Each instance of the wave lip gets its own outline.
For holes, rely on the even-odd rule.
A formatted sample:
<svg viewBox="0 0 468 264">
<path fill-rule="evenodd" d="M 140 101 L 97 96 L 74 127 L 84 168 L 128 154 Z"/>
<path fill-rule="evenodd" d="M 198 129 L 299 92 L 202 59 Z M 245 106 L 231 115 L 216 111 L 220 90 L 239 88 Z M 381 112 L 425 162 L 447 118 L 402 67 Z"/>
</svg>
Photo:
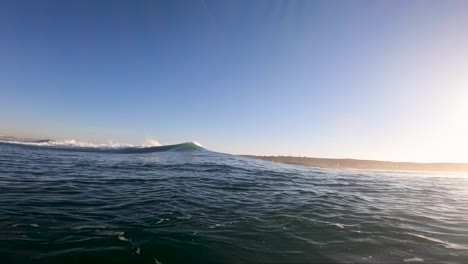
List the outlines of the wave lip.
<svg viewBox="0 0 468 264">
<path fill-rule="evenodd" d="M 190 151 L 204 149 L 199 143 L 195 142 L 185 142 L 187 143 L 183 143 L 171 145 L 156 146 L 150 147 L 134 147 L 122 148 L 114 150 L 114 152 L 123 153 L 149 153 L 154 152 L 175 151 Z"/>
</svg>

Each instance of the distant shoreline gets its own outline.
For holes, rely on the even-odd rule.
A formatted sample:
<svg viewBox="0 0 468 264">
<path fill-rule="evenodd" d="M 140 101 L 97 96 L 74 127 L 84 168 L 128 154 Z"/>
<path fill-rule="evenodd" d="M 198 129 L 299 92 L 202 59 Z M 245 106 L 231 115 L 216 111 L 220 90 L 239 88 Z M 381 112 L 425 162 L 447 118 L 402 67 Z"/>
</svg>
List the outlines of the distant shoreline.
<svg viewBox="0 0 468 264">
<path fill-rule="evenodd" d="M 313 167 L 333 169 L 354 170 L 382 171 L 401 172 L 434 172 L 457 173 L 468 173 L 468 163 L 428 163 L 406 162 L 398 162 L 369 160 L 345 159 L 318 158 L 283 156 L 268 156 L 246 155 L 242 155 L 240 156 L 256 159 L 287 164 L 308 166 Z"/>
</svg>

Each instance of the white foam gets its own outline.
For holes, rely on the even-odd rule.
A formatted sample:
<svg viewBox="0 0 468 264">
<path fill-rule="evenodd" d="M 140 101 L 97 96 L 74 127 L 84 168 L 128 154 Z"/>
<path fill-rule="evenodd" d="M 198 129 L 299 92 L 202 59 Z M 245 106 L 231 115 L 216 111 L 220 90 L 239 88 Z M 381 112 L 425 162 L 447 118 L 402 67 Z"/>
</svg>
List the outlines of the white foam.
<svg viewBox="0 0 468 264">
<path fill-rule="evenodd" d="M 337 223 L 332 223 L 332 225 L 336 226 L 342 229 L 344 229 L 345 228 L 343 224 Z"/>
<path fill-rule="evenodd" d="M 157 217 L 155 218 L 159 220 L 154 224 L 159 224 L 165 221 L 169 221 L 169 219 L 167 218 L 159 218 Z"/>
<path fill-rule="evenodd" d="M 154 139 L 149 138 L 151 139 L 147 139 L 145 143 L 145 146 L 160 146 L 163 145 L 156 140 Z"/>
<path fill-rule="evenodd" d="M 107 144 L 96 144 L 94 143 L 77 141 L 73 139 L 66 139 L 64 140 L 55 140 L 40 142 L 29 141 L 11 140 L 0 140 L 0 142 L 7 143 L 36 146 L 60 147 L 76 147 L 97 148 L 107 148 L 136 147 L 136 145 L 116 143 L 110 140 Z"/>
<path fill-rule="evenodd" d="M 118 235 L 118 239 L 122 241 L 128 241 L 128 239 L 123 236 L 124 234 L 124 232 L 123 232 Z"/>
<path fill-rule="evenodd" d="M 145 144 L 141 145 L 130 144 L 120 143 L 112 141 L 108 141 L 108 143 L 103 144 L 87 142 L 82 141 L 78 141 L 74 139 L 55 140 L 45 141 L 40 141 L 36 142 L 34 141 L 12 140 L 4 140 L 0 139 L 0 143 L 8 143 L 26 145 L 34 146 L 55 147 L 71 147 L 94 148 L 105 148 L 109 149 L 116 148 L 130 148 L 128 147 L 140 148 L 158 146 L 162 145 L 154 139 L 150 139 L 145 142 Z"/>
<path fill-rule="evenodd" d="M 424 262 L 424 260 L 420 258 L 414 257 L 416 258 L 412 258 L 404 259 L 403 262 L 408 263 Z"/>
<path fill-rule="evenodd" d="M 200 143 L 196 141 L 192 141 L 193 144 L 198 146 L 204 148 Z"/>
</svg>

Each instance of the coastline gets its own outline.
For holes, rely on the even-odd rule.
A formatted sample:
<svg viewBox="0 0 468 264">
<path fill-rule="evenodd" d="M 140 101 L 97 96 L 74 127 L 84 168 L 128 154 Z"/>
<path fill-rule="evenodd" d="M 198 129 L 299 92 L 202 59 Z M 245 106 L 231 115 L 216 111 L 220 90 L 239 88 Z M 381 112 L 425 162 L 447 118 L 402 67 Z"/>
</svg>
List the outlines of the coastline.
<svg viewBox="0 0 468 264">
<path fill-rule="evenodd" d="M 346 159 L 319 158 L 284 156 L 269 156 L 247 155 L 239 155 L 241 156 L 261 160 L 286 164 L 295 165 L 299 165 L 311 167 L 321 168 L 342 170 L 390 172 L 439 173 L 468 173 L 468 163 L 429 163 L 407 162 L 399 162 L 370 160 Z"/>
</svg>

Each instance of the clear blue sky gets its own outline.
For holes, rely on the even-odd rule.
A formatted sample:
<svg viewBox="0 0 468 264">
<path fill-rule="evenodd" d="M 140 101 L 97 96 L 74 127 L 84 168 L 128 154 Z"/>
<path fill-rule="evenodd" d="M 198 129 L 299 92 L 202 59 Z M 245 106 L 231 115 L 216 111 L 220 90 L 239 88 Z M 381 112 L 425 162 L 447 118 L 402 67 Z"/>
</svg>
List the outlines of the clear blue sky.
<svg viewBox="0 0 468 264">
<path fill-rule="evenodd" d="M 240 154 L 261 154 L 427 161 L 468 161 L 468 1 L 259 1 L 196 1 L 19 1 L 0 1 L 0 134 L 104 142 L 144 143 L 149 138 L 168 144 L 195 140 L 212 150 Z"/>
</svg>

